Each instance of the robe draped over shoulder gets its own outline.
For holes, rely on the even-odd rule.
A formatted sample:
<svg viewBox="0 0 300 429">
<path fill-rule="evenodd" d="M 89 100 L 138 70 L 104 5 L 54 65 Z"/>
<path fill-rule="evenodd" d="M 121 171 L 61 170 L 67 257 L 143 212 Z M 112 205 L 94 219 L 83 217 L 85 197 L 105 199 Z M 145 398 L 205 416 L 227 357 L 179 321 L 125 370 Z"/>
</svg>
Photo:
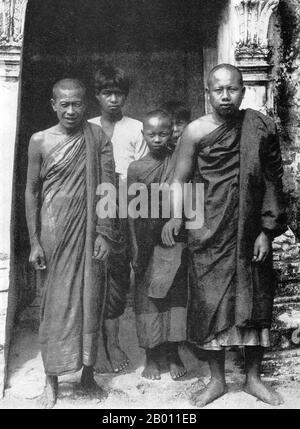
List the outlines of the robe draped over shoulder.
<svg viewBox="0 0 300 429">
<path fill-rule="evenodd" d="M 286 229 L 282 193 L 282 163 L 277 133 L 274 123 L 264 115 L 251 109 L 240 112 L 240 116 L 235 122 L 223 124 L 198 143 L 193 181 L 204 183 L 205 191 L 204 203 L 205 217 L 204 227 L 197 230 L 189 230 L 189 245 L 191 252 L 191 288 L 188 317 L 188 339 L 199 344 L 211 342 L 217 335 L 233 327 L 262 329 L 270 327 L 274 294 L 276 283 L 272 267 L 272 254 L 270 253 L 264 263 L 256 264 L 252 262 L 254 243 L 259 234 L 264 230 L 273 237 L 282 233 Z"/>
<path fill-rule="evenodd" d="M 43 290 L 41 308 L 40 338 L 42 354 L 46 375 L 60 375 L 79 370 L 83 365 L 92 366 L 96 358 L 98 332 L 101 321 L 106 292 L 105 276 L 106 266 L 92 258 L 94 242 L 97 234 L 101 234 L 111 241 L 116 243 L 121 239 L 112 219 L 99 219 L 96 214 L 97 194 L 97 186 L 104 181 L 115 184 L 114 167 L 111 143 L 99 127 L 85 123 L 83 128 L 75 134 L 66 136 L 55 146 L 43 161 L 40 175 L 43 183 L 42 196 L 40 241 L 45 252 L 47 269 L 42 274 Z M 52 138 L 49 133 L 46 138 Z"/>
<path fill-rule="evenodd" d="M 134 301 L 136 317 L 136 328 L 140 347 L 151 348 L 168 341 L 178 342 L 186 340 L 187 272 L 188 261 L 185 235 L 182 230 L 178 237 L 178 241 L 173 248 L 162 247 L 161 238 L 162 227 L 169 218 L 162 218 L 161 198 L 159 202 L 159 217 L 151 219 L 151 184 L 171 183 L 174 170 L 175 160 L 170 152 L 162 159 L 154 159 L 150 154 L 141 159 L 130 164 L 128 172 L 128 187 L 133 183 L 142 183 L 146 185 L 148 190 L 148 218 L 135 218 L 135 228 L 138 247 L 138 269 L 136 275 L 135 300 Z"/>
</svg>

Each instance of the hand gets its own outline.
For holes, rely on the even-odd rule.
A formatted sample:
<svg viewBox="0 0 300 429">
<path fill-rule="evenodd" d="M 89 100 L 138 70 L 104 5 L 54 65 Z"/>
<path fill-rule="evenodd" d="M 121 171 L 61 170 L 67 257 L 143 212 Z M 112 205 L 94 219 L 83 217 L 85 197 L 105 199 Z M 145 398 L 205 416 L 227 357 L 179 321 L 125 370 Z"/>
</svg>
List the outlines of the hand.
<svg viewBox="0 0 300 429">
<path fill-rule="evenodd" d="M 252 262 L 264 262 L 266 258 L 270 251 L 271 243 L 269 237 L 263 232 L 261 232 L 259 236 L 257 238 L 254 245 L 253 256 Z"/>
<path fill-rule="evenodd" d="M 111 245 L 107 239 L 103 236 L 100 233 L 96 238 L 94 246 L 94 249 L 93 258 L 99 261 L 105 261 L 108 257 L 111 250 Z"/>
<path fill-rule="evenodd" d="M 175 244 L 174 236 L 177 236 L 179 232 L 180 228 L 182 224 L 182 219 L 176 218 L 172 218 L 165 224 L 162 230 L 161 236 L 162 242 L 165 246 L 170 247 L 174 246 Z"/>
<path fill-rule="evenodd" d="M 132 245 L 131 251 L 132 255 L 131 262 L 133 270 L 136 272 L 138 268 L 138 246 L 136 245 Z"/>
<path fill-rule="evenodd" d="M 46 269 L 44 252 L 40 244 L 38 243 L 35 244 L 31 246 L 31 250 L 29 258 L 29 263 L 33 265 L 34 269 L 37 271 L 45 270 Z"/>
</svg>

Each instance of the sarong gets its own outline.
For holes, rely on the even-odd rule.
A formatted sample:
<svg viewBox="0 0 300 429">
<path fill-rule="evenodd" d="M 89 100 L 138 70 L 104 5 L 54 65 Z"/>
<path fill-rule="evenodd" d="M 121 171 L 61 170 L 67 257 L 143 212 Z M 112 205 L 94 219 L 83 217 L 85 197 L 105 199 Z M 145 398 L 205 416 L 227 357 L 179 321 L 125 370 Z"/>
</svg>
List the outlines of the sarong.
<svg viewBox="0 0 300 429">
<path fill-rule="evenodd" d="M 136 317 L 136 328 L 140 347 L 151 348 L 168 341 L 175 342 L 185 341 L 186 337 L 187 276 L 188 258 L 184 233 L 179 234 L 177 243 L 174 248 L 162 248 L 161 235 L 162 228 L 167 218 L 151 218 L 149 208 L 149 218 L 139 218 L 135 220 L 135 228 L 138 246 L 138 267 L 135 280 L 135 297 L 134 302 Z M 128 187 L 132 183 L 144 183 L 148 188 L 149 201 L 148 205 L 150 209 L 151 198 L 150 187 L 151 183 L 159 183 L 169 182 L 172 175 L 173 158 L 170 154 L 162 160 L 153 159 L 150 154 L 130 165 L 128 175 Z M 169 258 L 174 259 L 175 265 L 170 264 L 167 273 L 166 263 Z"/>
</svg>

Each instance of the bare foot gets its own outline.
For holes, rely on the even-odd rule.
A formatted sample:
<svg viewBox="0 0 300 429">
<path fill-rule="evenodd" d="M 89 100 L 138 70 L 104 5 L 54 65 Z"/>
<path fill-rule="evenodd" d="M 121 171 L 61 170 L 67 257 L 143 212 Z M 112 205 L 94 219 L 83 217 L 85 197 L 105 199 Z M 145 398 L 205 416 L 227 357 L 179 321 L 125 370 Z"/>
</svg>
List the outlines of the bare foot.
<svg viewBox="0 0 300 429">
<path fill-rule="evenodd" d="M 201 408 L 207 405 L 225 394 L 228 390 L 226 384 L 217 380 L 211 380 L 205 388 L 201 390 L 196 392 L 191 396 L 191 400 L 192 404 L 196 406 Z"/>
<path fill-rule="evenodd" d="M 109 359 L 111 363 L 112 368 L 115 373 L 117 373 L 123 370 L 127 367 L 129 363 L 129 359 L 125 353 L 120 347 L 120 346 L 117 341 L 111 342 L 108 338 L 107 344 L 107 348 Z"/>
<path fill-rule="evenodd" d="M 152 380 L 157 380 L 161 379 L 160 372 L 159 364 L 157 360 L 156 352 L 150 349 L 146 349 L 146 360 L 145 367 L 142 373 L 142 377 Z"/>
<path fill-rule="evenodd" d="M 43 393 L 42 394 L 39 398 L 38 401 L 43 408 L 48 409 L 53 408 L 57 400 L 58 388 L 58 380 L 57 376 L 46 376 L 46 381 Z"/>
<path fill-rule="evenodd" d="M 117 373 L 121 371 L 126 368 L 129 363 L 129 360 L 127 356 L 121 348 L 119 342 L 119 318 L 115 319 L 106 319 L 105 322 L 106 346 L 107 355 L 111 364 L 113 371 Z"/>
<path fill-rule="evenodd" d="M 96 397 L 101 400 L 105 398 L 106 394 L 104 390 L 97 384 L 94 378 L 93 369 L 94 368 L 90 367 L 84 366 L 82 371 L 81 380 L 81 386 L 85 393 Z"/>
<path fill-rule="evenodd" d="M 110 363 L 107 355 L 106 348 L 103 336 L 102 334 L 98 339 L 97 359 L 95 364 L 94 367 L 96 373 L 109 373 L 113 372 L 113 369 L 111 363 Z"/>
<path fill-rule="evenodd" d="M 170 347 L 168 352 L 167 355 L 167 360 L 170 372 L 171 378 L 174 380 L 176 380 L 183 376 L 187 373 L 186 369 L 183 364 L 179 355 L 178 350 L 178 346 L 177 344 L 175 345 Z"/>
<path fill-rule="evenodd" d="M 248 378 L 244 387 L 244 391 L 249 394 L 257 398 L 262 401 L 271 405 L 276 406 L 283 404 L 284 401 L 280 394 L 279 394 L 272 388 L 266 385 L 258 378 Z"/>
</svg>

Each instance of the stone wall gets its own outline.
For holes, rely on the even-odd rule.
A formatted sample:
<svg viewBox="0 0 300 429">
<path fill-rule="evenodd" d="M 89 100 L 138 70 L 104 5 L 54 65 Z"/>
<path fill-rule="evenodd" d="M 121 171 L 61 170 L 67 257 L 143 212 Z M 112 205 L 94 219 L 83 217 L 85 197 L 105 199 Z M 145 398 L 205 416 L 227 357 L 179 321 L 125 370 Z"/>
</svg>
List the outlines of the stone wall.
<svg viewBox="0 0 300 429">
<path fill-rule="evenodd" d="M 300 376 L 299 358 L 300 354 L 300 228 L 300 200 L 299 196 L 300 170 L 300 37 L 300 4 L 298 0 L 281 0 L 279 7 L 278 20 L 273 29 L 275 40 L 279 41 L 273 60 L 274 65 L 273 74 L 275 84 L 274 111 L 280 134 L 284 166 L 284 187 L 288 211 L 288 221 L 290 228 L 285 234 L 277 238 L 273 243 L 274 263 L 278 279 L 278 286 L 275 299 L 272 332 L 272 348 L 265 362 L 265 370 L 276 376 Z"/>
<path fill-rule="evenodd" d="M 279 12 L 282 42 L 280 50 L 280 62 L 276 80 L 275 104 L 280 122 L 279 123 L 285 168 L 284 184 L 289 208 L 289 223 L 296 235 L 300 240 L 300 200 L 299 196 L 300 172 L 300 68 L 300 4 L 298 0 L 281 0 L 279 8 Z"/>
</svg>

